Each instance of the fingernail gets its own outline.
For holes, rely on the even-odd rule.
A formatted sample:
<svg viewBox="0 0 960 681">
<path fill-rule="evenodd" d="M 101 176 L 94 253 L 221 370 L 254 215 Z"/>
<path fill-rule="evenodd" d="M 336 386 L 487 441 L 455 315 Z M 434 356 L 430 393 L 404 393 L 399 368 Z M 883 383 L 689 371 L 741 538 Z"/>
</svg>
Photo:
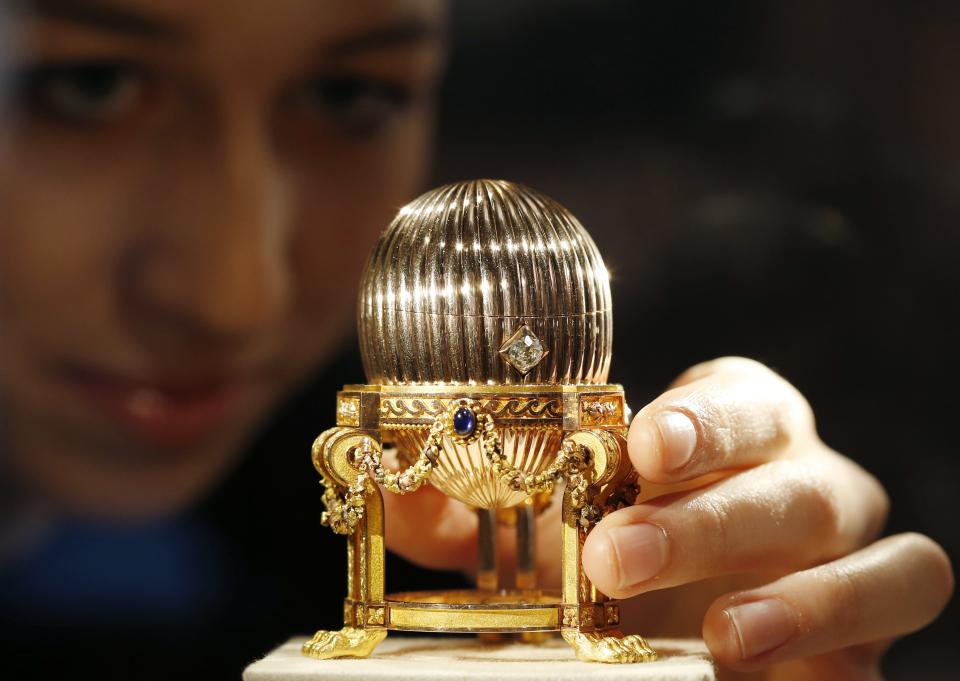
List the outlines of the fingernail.
<svg viewBox="0 0 960 681">
<path fill-rule="evenodd" d="M 686 465 L 691 459 L 697 443 L 697 432 L 690 418 L 681 412 L 671 411 L 665 411 L 657 414 L 655 419 L 664 444 L 662 455 L 663 466 L 665 470 L 670 471 L 679 469 Z"/>
<path fill-rule="evenodd" d="M 740 647 L 740 657 L 744 660 L 758 656 L 780 646 L 789 640 L 797 630 L 797 619 L 795 611 L 788 605 L 779 599 L 766 599 L 740 605 L 723 610 L 730 620 Z"/>
<path fill-rule="evenodd" d="M 618 564 L 619 588 L 625 588 L 651 579 L 663 569 L 667 558 L 667 539 L 663 530 L 658 526 L 647 523 L 612 528 L 607 531 Z"/>
</svg>

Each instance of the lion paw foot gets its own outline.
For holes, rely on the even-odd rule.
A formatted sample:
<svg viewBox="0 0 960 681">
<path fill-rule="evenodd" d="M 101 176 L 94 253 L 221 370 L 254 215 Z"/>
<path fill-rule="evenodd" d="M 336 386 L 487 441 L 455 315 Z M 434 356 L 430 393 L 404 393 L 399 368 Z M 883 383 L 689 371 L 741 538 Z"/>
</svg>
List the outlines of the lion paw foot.
<svg viewBox="0 0 960 681">
<path fill-rule="evenodd" d="M 573 648 L 578 658 L 583 661 L 613 663 L 631 663 L 652 661 L 656 659 L 656 654 L 643 637 L 638 635 L 623 635 L 615 631 L 591 632 L 563 631 L 562 636 Z"/>
<path fill-rule="evenodd" d="M 370 630 L 346 626 L 337 631 L 319 630 L 312 639 L 304 643 L 301 651 L 304 655 L 318 659 L 327 659 L 341 657 L 356 657 L 360 658 L 369 656 L 377 645 L 386 637 L 386 630 L 378 629 Z"/>
</svg>

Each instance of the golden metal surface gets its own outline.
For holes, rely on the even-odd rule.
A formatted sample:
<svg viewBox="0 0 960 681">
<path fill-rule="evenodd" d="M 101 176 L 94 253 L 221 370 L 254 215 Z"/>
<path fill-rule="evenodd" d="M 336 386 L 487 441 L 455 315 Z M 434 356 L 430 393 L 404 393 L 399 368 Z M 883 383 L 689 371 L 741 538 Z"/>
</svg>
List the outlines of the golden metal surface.
<svg viewBox="0 0 960 681">
<path fill-rule="evenodd" d="M 380 642 L 386 638 L 387 631 L 383 629 L 375 630 L 347 626 L 337 631 L 318 631 L 311 640 L 304 643 L 302 650 L 303 654 L 318 659 L 327 659 L 341 657 L 356 657 L 360 658 L 369 656 Z"/>
<path fill-rule="evenodd" d="M 361 350 L 368 381 L 377 384 L 455 383 L 466 384 L 605 383 L 610 366 L 612 318 L 608 274 L 593 240 L 573 215 L 555 201 L 523 186 L 503 181 L 480 180 L 435 188 L 403 208 L 381 236 L 362 277 L 358 321 Z M 526 374 L 516 370 L 501 354 L 502 345 L 524 324 L 542 341 L 547 355 Z"/>
<path fill-rule="evenodd" d="M 561 602 L 561 592 L 553 590 L 500 589 L 494 592 L 489 592 L 482 589 L 457 589 L 453 590 L 423 591 L 402 592 L 389 594 L 386 598 L 386 602 L 393 604 L 397 603 L 410 604 L 423 609 L 460 609 L 510 607 L 531 608 L 545 605 L 558 606 Z"/>
<path fill-rule="evenodd" d="M 465 610 L 439 609 L 425 609 L 402 605 L 395 605 L 390 608 L 390 629 L 405 631 L 477 633 L 482 632 L 507 632 L 554 631 L 558 630 L 558 612 L 556 607 L 547 606 L 525 607 L 480 608 Z"/>
<path fill-rule="evenodd" d="M 530 590 L 503 590 L 488 593 L 482 589 L 433 592 L 411 592 L 389 595 L 385 601 L 389 609 L 390 629 L 440 632 L 510 632 L 557 631 L 559 618 L 559 594 L 555 592 L 541 592 Z"/>
<path fill-rule="evenodd" d="M 490 415 L 496 422 L 501 438 L 500 447 L 507 466 L 532 477 L 541 474 L 551 465 L 562 440 L 562 429 L 579 424 L 587 413 L 587 421 L 592 427 L 611 428 L 623 427 L 623 389 L 616 385 L 575 386 L 535 385 L 514 388 L 509 386 L 358 386 L 345 386 L 339 398 L 375 393 L 379 400 L 378 410 L 369 425 L 379 429 L 383 440 L 396 446 L 401 463 L 412 465 L 420 457 L 431 436 L 431 428 L 439 416 L 449 415 L 451 408 L 466 400 L 473 402 L 477 412 Z M 504 484 L 499 473 L 486 463 L 486 456 L 479 441 L 466 441 L 448 436 L 440 439 L 441 452 L 430 474 L 430 483 L 448 495 L 476 508 L 510 508 L 524 502 L 529 495 Z M 589 405 L 599 404 L 614 406 L 596 415 Z"/>
<path fill-rule="evenodd" d="M 508 508 L 523 502 L 528 496 L 521 491 L 514 490 L 502 483 L 499 475 L 487 464 L 481 442 L 462 444 L 445 437 L 442 444 L 443 452 L 431 477 L 431 484 L 446 494 L 476 508 Z M 549 428 L 505 427 L 500 431 L 501 447 L 509 465 L 530 474 L 539 474 L 547 467 L 558 448 L 562 437 L 559 427 Z M 389 428 L 384 430 L 384 438 L 394 443 L 398 448 L 401 461 L 410 462 L 411 454 L 421 449 L 428 434 L 422 430 L 408 430 Z"/>
<path fill-rule="evenodd" d="M 359 398 L 355 397 L 340 396 L 338 400 L 337 409 L 337 425 L 346 426 L 359 426 L 360 404 Z"/>
<path fill-rule="evenodd" d="M 546 419 L 559 419 L 562 414 L 562 400 L 558 397 L 536 395 L 521 397 L 512 394 L 499 398 L 485 399 L 480 406 L 494 418 L 521 422 L 525 419 L 534 419 L 540 421 Z M 385 423 L 389 423 L 391 419 L 403 421 L 413 418 L 434 418 L 448 410 L 448 400 L 438 399 L 425 400 L 417 397 L 410 398 L 389 398 L 381 401 L 380 414 Z M 457 396 L 464 395 L 462 390 Z"/>
<path fill-rule="evenodd" d="M 525 503 L 517 506 L 515 522 L 516 542 L 515 581 L 518 589 L 531 590 L 536 588 L 538 580 L 537 569 L 536 542 L 536 525 L 537 505 L 536 500 L 532 499 Z"/>
<path fill-rule="evenodd" d="M 529 638 L 559 630 L 583 661 L 634 662 L 655 658 L 643 638 L 619 634 L 619 606 L 597 590 L 582 570 L 581 551 L 588 532 L 603 515 L 635 502 L 641 490 L 626 453 L 627 408 L 621 386 L 606 383 L 610 361 L 611 307 L 607 272 L 592 241 L 577 220 L 555 202 L 528 189 L 505 182 L 479 181 L 447 186 L 426 194 L 403 209 L 383 234 L 364 272 L 358 313 L 361 350 L 369 384 L 347 385 L 337 396 L 337 426 L 321 434 L 313 445 L 313 462 L 325 487 L 323 523 L 348 537 L 348 571 L 343 630 L 318 632 L 303 650 L 312 657 L 366 656 L 390 630 L 520 633 Z M 426 483 L 478 510 L 478 590 L 384 594 L 384 525 L 382 492 L 410 493 Z M 535 519 L 556 485 L 562 485 L 561 592 L 538 591 Z M 516 536 L 515 589 L 501 583 L 497 558 L 497 524 L 512 527 Z M 395 447 L 400 470 L 387 467 L 383 453 Z"/>
<path fill-rule="evenodd" d="M 397 384 L 346 384 L 338 395 L 359 392 L 370 394 L 376 393 L 386 398 L 394 396 L 431 398 L 430 397 L 455 399 L 459 397 L 468 397 L 473 399 L 486 398 L 496 398 L 509 399 L 513 396 L 536 396 L 551 395 L 561 397 L 570 394 L 576 395 L 622 393 L 622 386 L 615 384 L 570 384 L 550 383 L 515 385 L 483 384 L 466 385 L 436 383 L 432 384 L 401 385 Z"/>
<path fill-rule="evenodd" d="M 496 592 L 499 588 L 499 571 L 498 550 L 496 538 L 497 518 L 495 509 L 478 508 L 476 512 L 478 521 L 478 530 L 477 547 L 478 553 L 476 582 L 479 590 L 489 592 Z"/>
<path fill-rule="evenodd" d="M 572 646 L 578 658 L 583 661 L 588 662 L 621 663 L 631 663 L 652 661 L 656 659 L 656 654 L 643 637 L 636 635 L 629 635 L 625 636 L 619 633 L 583 632 L 572 630 L 564 630 L 562 634 L 564 639 Z"/>
</svg>

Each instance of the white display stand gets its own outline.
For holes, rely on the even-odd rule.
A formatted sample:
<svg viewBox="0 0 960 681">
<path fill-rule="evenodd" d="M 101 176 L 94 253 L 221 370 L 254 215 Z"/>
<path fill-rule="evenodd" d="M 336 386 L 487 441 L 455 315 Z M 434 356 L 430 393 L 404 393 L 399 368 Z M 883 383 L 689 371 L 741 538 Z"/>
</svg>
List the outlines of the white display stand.
<svg viewBox="0 0 960 681">
<path fill-rule="evenodd" d="M 538 681 L 582 681 L 588 679 L 599 681 L 715 681 L 714 667 L 702 640 L 654 639 L 649 641 L 660 657 L 656 662 L 621 665 L 579 662 L 566 642 L 557 637 L 533 644 L 510 641 L 492 642 L 466 637 L 402 637 L 391 634 L 367 659 L 342 659 L 319 661 L 302 656 L 300 650 L 305 638 L 292 639 L 245 669 L 243 681 L 360 681 L 498 681 L 502 679 Z"/>
</svg>

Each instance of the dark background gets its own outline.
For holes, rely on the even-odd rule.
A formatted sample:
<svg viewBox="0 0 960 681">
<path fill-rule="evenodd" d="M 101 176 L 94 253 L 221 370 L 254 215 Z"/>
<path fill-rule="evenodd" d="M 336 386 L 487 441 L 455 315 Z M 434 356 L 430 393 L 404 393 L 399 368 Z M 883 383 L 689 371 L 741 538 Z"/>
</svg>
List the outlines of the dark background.
<svg viewBox="0 0 960 681">
<path fill-rule="evenodd" d="M 462 1 L 453 3 L 451 63 L 441 98 L 434 183 L 486 176 L 522 181 L 567 205 L 594 235 L 613 275 L 616 327 L 612 380 L 624 383 L 637 409 L 692 363 L 727 354 L 749 355 L 770 365 L 799 387 L 814 406 L 823 440 L 878 475 L 894 500 L 888 531 L 919 530 L 939 541 L 956 561 L 959 551 L 956 430 L 958 237 L 960 210 L 960 5 L 954 2 L 629 2 L 609 0 Z M 293 401 L 217 494 L 179 518 L 147 529 L 64 527 L 48 552 L 4 569 L 5 595 L 0 593 L 0 640 L 5 678 L 81 676 L 94 668 L 98 678 L 238 678 L 243 665 L 292 635 L 339 625 L 345 556 L 342 539 L 319 527 L 320 489 L 307 457 L 311 440 L 332 421 L 334 390 L 363 374 L 349 343 L 342 360 Z M 955 601 L 934 625 L 895 645 L 884 668 L 892 679 L 955 679 L 960 612 Z M 390 588 L 435 588 L 460 581 L 456 575 L 432 575 L 394 559 L 388 566 Z"/>
</svg>

